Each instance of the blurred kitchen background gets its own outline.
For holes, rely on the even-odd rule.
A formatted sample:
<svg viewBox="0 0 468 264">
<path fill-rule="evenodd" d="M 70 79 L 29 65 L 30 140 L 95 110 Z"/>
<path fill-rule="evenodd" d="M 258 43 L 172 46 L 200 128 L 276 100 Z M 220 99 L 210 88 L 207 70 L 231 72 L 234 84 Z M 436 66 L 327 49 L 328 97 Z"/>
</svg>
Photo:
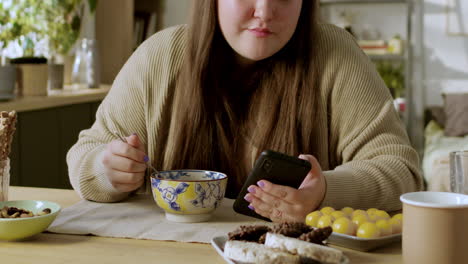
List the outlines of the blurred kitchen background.
<svg viewBox="0 0 468 264">
<path fill-rule="evenodd" d="M 12 185 L 69 188 L 65 155 L 70 146 L 76 142 L 79 131 L 92 125 L 97 108 L 109 89 L 120 69 L 135 49 L 146 39 L 162 29 L 187 22 L 191 0 L 0 0 L 0 47 L 2 58 L 0 69 L 0 111 L 16 110 L 19 115 L 18 128 L 12 152 Z M 455 0 L 320 0 L 320 16 L 322 22 L 334 24 L 347 30 L 355 36 L 357 42 L 374 63 L 395 99 L 394 104 L 407 128 L 412 143 L 421 155 L 426 179 L 430 181 L 430 172 L 437 166 L 449 166 L 444 163 L 449 151 L 457 149 L 468 149 L 468 120 L 463 115 L 468 109 L 468 1 Z M 448 93 L 467 98 L 454 111 L 447 102 Z M 447 131 L 453 122 L 462 127 L 460 132 Z M 50 173 L 45 180 L 35 176 L 38 171 Z"/>
</svg>

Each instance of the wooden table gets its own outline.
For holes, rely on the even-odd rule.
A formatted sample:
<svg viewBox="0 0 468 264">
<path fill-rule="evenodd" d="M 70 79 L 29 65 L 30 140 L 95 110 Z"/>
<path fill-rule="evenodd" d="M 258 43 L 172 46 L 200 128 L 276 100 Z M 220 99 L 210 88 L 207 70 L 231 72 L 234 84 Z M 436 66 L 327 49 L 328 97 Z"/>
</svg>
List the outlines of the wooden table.
<svg viewBox="0 0 468 264">
<path fill-rule="evenodd" d="M 0 249 L 1 263 L 10 263 L 14 264 L 21 263 L 45 263 L 50 264 L 61 263 L 97 263 L 101 264 L 132 263 L 184 263 L 222 264 L 226 263 L 209 244 L 205 244 L 144 240 L 111 238 L 91 236 L 69 235 L 43 233 L 26 240 L 15 242 L 0 242 Z M 65 207 L 72 205 L 80 200 L 79 196 L 72 190 L 20 187 L 11 187 L 9 191 L 9 200 L 46 200 L 56 202 Z M 350 259 L 352 263 L 402 263 L 401 252 L 401 244 L 397 243 L 381 249 L 368 253 L 341 248 Z"/>
</svg>

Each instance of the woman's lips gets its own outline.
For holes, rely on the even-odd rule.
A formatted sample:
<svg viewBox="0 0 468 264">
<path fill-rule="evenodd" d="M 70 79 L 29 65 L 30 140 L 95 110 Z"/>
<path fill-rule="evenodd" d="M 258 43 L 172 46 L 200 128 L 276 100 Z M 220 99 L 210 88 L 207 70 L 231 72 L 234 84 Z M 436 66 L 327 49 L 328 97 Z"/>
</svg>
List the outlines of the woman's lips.
<svg viewBox="0 0 468 264">
<path fill-rule="evenodd" d="M 256 36 L 256 37 L 263 38 L 267 37 L 273 33 L 269 30 L 265 28 L 255 28 L 253 29 L 249 29 L 247 30 Z"/>
</svg>

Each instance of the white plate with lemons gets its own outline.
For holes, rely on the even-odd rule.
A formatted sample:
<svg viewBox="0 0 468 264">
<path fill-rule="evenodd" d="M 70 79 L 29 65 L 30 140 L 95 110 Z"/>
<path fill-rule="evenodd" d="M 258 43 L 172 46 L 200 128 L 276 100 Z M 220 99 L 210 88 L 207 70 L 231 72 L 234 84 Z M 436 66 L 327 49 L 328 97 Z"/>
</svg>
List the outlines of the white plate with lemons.
<svg viewBox="0 0 468 264">
<path fill-rule="evenodd" d="M 349 207 L 346 207 L 340 210 L 336 210 L 330 207 L 325 207 L 307 215 L 306 220 L 306 224 L 315 227 L 320 227 L 331 226 L 334 232 L 328 237 L 327 242 L 331 244 L 360 251 L 369 251 L 384 246 L 401 241 L 401 228 L 403 215 L 400 213 L 390 216 L 387 212 L 373 208 L 365 210 L 355 210 Z"/>
<path fill-rule="evenodd" d="M 395 234 L 378 238 L 362 238 L 354 236 L 337 233 L 333 232 L 327 240 L 327 242 L 333 245 L 344 247 L 360 251 L 369 251 L 394 243 L 401 241 L 401 234 Z"/>
</svg>

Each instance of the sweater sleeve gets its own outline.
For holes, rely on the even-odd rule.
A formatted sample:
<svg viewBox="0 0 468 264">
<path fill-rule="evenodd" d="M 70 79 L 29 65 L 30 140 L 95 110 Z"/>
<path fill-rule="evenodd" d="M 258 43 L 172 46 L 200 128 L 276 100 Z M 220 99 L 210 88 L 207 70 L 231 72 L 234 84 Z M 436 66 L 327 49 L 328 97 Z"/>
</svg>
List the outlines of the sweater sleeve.
<svg viewBox="0 0 468 264">
<path fill-rule="evenodd" d="M 102 154 L 107 144 L 116 138 L 114 132 L 120 133 L 120 135 L 127 136 L 136 132 L 145 148 L 148 136 L 146 126 L 147 119 L 148 99 L 152 93 L 151 89 L 165 89 L 161 87 L 156 87 L 157 80 L 167 79 L 167 68 L 158 66 L 167 64 L 169 46 L 171 45 L 171 39 L 175 32 L 180 35 L 181 28 L 171 28 L 158 33 L 142 44 L 129 59 L 118 74 L 108 94 L 99 107 L 96 116 L 96 120 L 90 129 L 84 130 L 79 134 L 78 142 L 67 152 L 67 160 L 70 180 L 73 187 L 83 199 L 101 202 L 115 202 L 126 198 L 130 194 L 117 191 L 111 184 L 104 172 L 102 161 Z"/>
<path fill-rule="evenodd" d="M 419 158 L 417 153 L 411 146 L 403 123 L 393 107 L 393 101 L 389 91 L 380 77 L 374 65 L 360 49 L 351 36 L 346 33 L 341 33 L 340 45 L 332 45 L 336 48 L 334 56 L 339 59 L 333 72 L 334 76 L 329 97 L 330 103 L 328 111 L 330 120 L 330 155 L 335 155 L 332 160 L 341 165 L 324 172 L 327 185 L 327 190 L 325 198 L 321 206 L 331 206 L 338 209 L 347 206 L 355 208 L 367 208 L 374 207 L 388 211 L 392 211 L 401 209 L 400 195 L 407 192 L 423 190 L 423 182 L 419 166 Z"/>
</svg>

